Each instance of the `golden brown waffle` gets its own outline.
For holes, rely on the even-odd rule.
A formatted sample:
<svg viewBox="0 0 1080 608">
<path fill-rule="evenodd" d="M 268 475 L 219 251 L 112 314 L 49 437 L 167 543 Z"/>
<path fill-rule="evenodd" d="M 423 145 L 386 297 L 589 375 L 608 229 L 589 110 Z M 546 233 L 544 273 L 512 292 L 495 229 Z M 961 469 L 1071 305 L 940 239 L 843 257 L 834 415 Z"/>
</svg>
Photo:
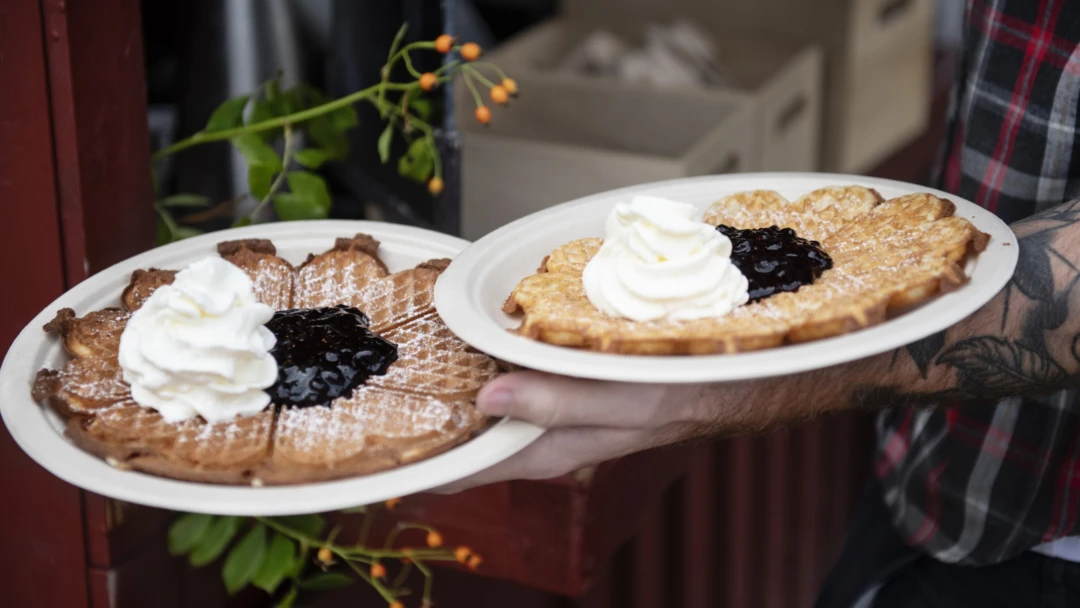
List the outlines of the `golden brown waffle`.
<svg viewBox="0 0 1080 608">
<path fill-rule="evenodd" d="M 875 191 L 859 187 L 833 187 L 815 191 L 791 202 L 772 191 L 738 193 L 715 202 L 703 216 L 711 226 L 721 223 L 737 228 L 790 227 L 806 239 L 819 240 L 835 264 L 814 283 L 743 306 L 723 317 L 680 322 L 662 321 L 641 323 L 607 316 L 590 304 L 581 281 L 582 270 L 603 242 L 600 238 L 572 241 L 551 252 L 538 273 L 523 279 L 515 288 L 503 308 L 508 314 L 525 313 L 517 333 L 548 343 L 614 353 L 663 355 L 734 353 L 830 337 L 880 323 L 891 313 L 903 310 L 967 281 L 962 267 L 968 255 L 984 250 L 988 237 L 962 218 L 955 217 L 953 203 L 923 193 L 883 201 Z"/>
<path fill-rule="evenodd" d="M 333 401 L 329 407 L 271 408 L 256 415 L 211 425 L 199 418 L 178 423 L 166 423 L 156 411 L 134 404 L 117 359 L 120 337 L 130 315 L 159 287 L 172 282 L 175 270 L 135 271 L 121 298 L 124 307 L 91 312 L 80 318 L 70 309 L 61 310 L 45 330 L 59 335 L 70 359 L 61 369 L 39 371 L 33 390 L 34 399 L 47 402 L 68 419 L 67 433 L 77 445 L 121 467 L 179 479 L 228 484 L 252 483 L 283 484 L 332 479 L 378 471 L 429 457 L 465 441 L 488 422 L 473 406 L 478 388 L 501 372 L 495 360 L 467 346 L 448 330 L 433 308 L 433 285 L 450 260 L 432 260 L 392 275 L 378 256 L 379 241 L 360 233 L 352 238 L 338 239 L 333 249 L 311 257 L 297 269 L 277 255 L 272 243 L 263 239 L 221 242 L 217 253 L 252 277 L 257 299 L 276 309 L 352 304 L 370 316 L 373 330 L 398 345 L 399 357 L 385 376 L 374 376 L 350 395 Z"/>
</svg>

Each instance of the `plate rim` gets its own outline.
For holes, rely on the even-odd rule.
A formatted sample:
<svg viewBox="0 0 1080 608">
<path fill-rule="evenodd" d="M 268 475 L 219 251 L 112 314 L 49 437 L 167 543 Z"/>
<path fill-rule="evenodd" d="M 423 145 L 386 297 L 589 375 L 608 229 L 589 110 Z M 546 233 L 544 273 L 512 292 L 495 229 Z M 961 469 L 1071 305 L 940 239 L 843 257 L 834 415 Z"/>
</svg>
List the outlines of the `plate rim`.
<svg viewBox="0 0 1080 608">
<path fill-rule="evenodd" d="M 535 441 L 545 430 L 523 421 L 501 418 L 476 436 L 432 457 L 382 472 L 311 483 L 259 487 L 187 481 L 112 467 L 103 459 L 77 447 L 50 422 L 47 408 L 29 397 L 37 358 L 23 355 L 60 347 L 57 341 L 50 345 L 41 328 L 59 310 L 88 297 L 95 286 L 128 275 L 132 269 L 152 266 L 148 261 L 164 257 L 170 252 L 193 259 L 199 246 L 240 238 L 278 238 L 288 236 L 329 239 L 364 232 L 391 246 L 425 243 L 452 259 L 470 243 L 462 238 L 418 227 L 367 220 L 310 220 L 250 226 L 212 232 L 143 252 L 103 269 L 55 298 L 27 323 L 12 342 L 0 367 L 0 417 L 20 449 L 31 459 L 57 477 L 77 487 L 116 499 L 158 508 L 219 515 L 278 516 L 331 511 L 426 491 L 468 476 L 501 462 Z M 392 480 L 395 492 L 368 492 L 358 501 L 358 490 L 387 484 Z M 191 248 L 192 253 L 178 253 Z"/>
<path fill-rule="evenodd" d="M 774 171 L 688 177 L 648 182 L 588 195 L 540 210 L 505 225 L 478 239 L 460 253 L 435 285 L 435 303 L 448 327 L 464 341 L 490 355 L 533 370 L 587 379 L 625 382 L 681 384 L 707 382 L 726 382 L 771 378 L 812 371 L 879 354 L 933 334 L 974 313 L 1004 287 L 1014 272 L 1019 253 L 1015 234 L 999 217 L 963 198 L 937 189 L 903 181 L 836 173 Z M 479 279 L 474 275 L 497 251 L 503 259 L 513 254 L 504 245 L 512 235 L 575 208 L 656 190 L 715 184 L 717 188 L 762 189 L 784 189 L 784 183 L 795 181 L 818 182 L 817 188 L 832 185 L 861 185 L 866 187 L 930 193 L 956 203 L 959 210 L 978 216 L 977 226 L 999 243 L 1004 264 L 989 271 L 980 297 L 951 308 L 968 311 L 947 323 L 924 321 L 921 325 L 934 327 L 898 342 L 895 334 L 883 347 L 852 350 L 852 344 L 892 333 L 929 313 L 938 298 L 907 314 L 865 329 L 806 343 L 743 353 L 686 357 L 630 355 L 602 353 L 552 345 L 512 334 L 486 314 L 474 296 Z M 798 359 L 782 368 L 773 363 L 782 349 L 785 359 Z M 847 348 L 847 354 L 821 356 L 823 351 Z M 733 364 L 747 369 L 732 371 Z"/>
</svg>

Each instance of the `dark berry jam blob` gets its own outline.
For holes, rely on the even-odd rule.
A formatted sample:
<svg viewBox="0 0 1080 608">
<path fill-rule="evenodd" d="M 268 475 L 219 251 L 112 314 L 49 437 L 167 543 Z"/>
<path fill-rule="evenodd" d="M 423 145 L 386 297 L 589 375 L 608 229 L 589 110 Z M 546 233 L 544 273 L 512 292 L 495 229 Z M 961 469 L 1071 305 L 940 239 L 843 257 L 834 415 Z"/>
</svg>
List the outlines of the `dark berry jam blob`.
<svg viewBox="0 0 1080 608">
<path fill-rule="evenodd" d="M 715 228 L 732 242 L 732 262 L 749 281 L 749 302 L 757 301 L 779 292 L 796 291 L 803 285 L 811 284 L 826 270 L 832 267 L 831 257 L 822 249 L 819 243 L 798 237 L 793 229 L 774 226 L 757 229 L 739 229 L 720 224 Z"/>
<path fill-rule="evenodd" d="M 372 375 L 383 375 L 398 356 L 396 345 L 371 332 L 368 317 L 356 308 L 341 305 L 327 308 L 285 310 L 276 312 L 266 326 L 276 336 L 277 342 L 271 352 L 278 364 L 278 378 L 268 391 L 274 404 L 304 407 L 328 404 L 337 397 L 349 395 Z"/>
</svg>

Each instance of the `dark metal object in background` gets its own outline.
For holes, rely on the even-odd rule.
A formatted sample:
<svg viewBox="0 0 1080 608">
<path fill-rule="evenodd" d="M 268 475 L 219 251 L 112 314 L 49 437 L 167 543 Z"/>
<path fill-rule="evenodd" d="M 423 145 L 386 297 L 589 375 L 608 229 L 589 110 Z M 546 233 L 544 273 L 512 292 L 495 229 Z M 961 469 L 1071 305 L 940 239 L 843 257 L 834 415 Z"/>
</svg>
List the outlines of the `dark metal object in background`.
<svg viewBox="0 0 1080 608">
<path fill-rule="evenodd" d="M 404 43 L 437 37 L 444 28 L 443 2 L 436 0 L 406 0 L 402 2 L 357 2 L 353 0 L 334 0 L 332 4 L 332 22 L 325 87 L 331 97 L 343 96 L 378 82 L 394 35 L 404 22 L 409 25 Z M 345 190 L 344 195 L 335 197 L 335 216 L 363 217 L 371 204 L 387 219 L 453 232 L 455 227 L 438 223 L 437 218 L 445 219 L 445 212 L 436 212 L 436 202 L 444 208 L 456 209 L 458 193 L 449 187 L 437 200 L 428 193 L 425 185 L 398 176 L 395 161 L 383 165 L 378 158 L 376 142 L 385 125 L 372 105 L 364 103 L 357 106 L 360 125 L 351 132 L 351 150 L 349 160 L 328 167 L 327 171 L 336 188 Z M 414 64 L 419 71 L 432 71 L 440 66 L 440 57 L 433 53 L 419 53 L 414 56 Z M 443 102 L 441 93 L 431 93 L 434 109 L 430 123 L 437 128 L 442 128 Z M 405 152 L 405 143 L 397 137 L 391 151 L 392 158 L 397 158 Z M 390 77 L 399 81 L 411 78 L 400 64 Z"/>
</svg>

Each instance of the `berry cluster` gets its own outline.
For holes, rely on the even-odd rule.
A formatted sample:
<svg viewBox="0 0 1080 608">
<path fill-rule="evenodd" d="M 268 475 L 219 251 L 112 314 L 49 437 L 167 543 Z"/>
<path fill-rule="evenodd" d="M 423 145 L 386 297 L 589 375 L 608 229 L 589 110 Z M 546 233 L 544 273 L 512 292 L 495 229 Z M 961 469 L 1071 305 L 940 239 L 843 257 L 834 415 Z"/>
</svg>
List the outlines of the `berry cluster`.
<svg viewBox="0 0 1080 608">
<path fill-rule="evenodd" d="M 773 227 L 754 229 L 739 229 L 720 224 L 716 229 L 732 241 L 732 262 L 748 280 L 750 302 L 757 301 L 779 292 L 797 291 L 800 286 L 811 284 L 826 270 L 832 267 L 832 260 L 817 242 L 798 237 L 793 229 Z"/>
</svg>

